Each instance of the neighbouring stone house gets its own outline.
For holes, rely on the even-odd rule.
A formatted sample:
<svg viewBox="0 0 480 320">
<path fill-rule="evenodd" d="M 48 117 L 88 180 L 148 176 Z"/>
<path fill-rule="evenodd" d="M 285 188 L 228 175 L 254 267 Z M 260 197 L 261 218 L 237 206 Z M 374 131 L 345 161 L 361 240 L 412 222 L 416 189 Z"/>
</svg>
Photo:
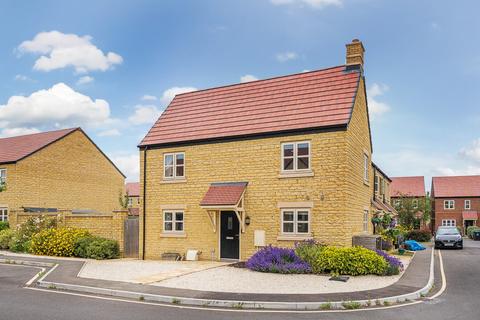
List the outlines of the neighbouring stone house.
<svg viewBox="0 0 480 320">
<path fill-rule="evenodd" d="M 392 181 L 376 164 L 372 162 L 373 173 L 374 177 L 374 181 L 372 203 L 372 211 L 376 217 L 383 217 L 384 214 L 390 214 L 394 218 L 396 214 L 396 210 L 391 205 L 390 185 Z"/>
<path fill-rule="evenodd" d="M 431 196 L 433 200 L 432 211 L 432 224 L 435 230 L 440 226 L 456 226 L 465 232 L 467 227 L 476 225 L 480 227 L 480 222 L 478 218 L 478 213 L 480 210 L 480 175 L 472 176 L 456 176 L 432 177 Z"/>
<path fill-rule="evenodd" d="M 141 170 L 140 177 L 141 202 L 140 211 L 140 258 L 159 259 L 162 254 L 176 252 L 182 254 L 189 249 L 200 250 L 200 259 L 246 259 L 258 249 L 266 245 L 293 246 L 296 241 L 313 239 L 330 244 L 351 246 L 353 235 L 372 233 L 371 206 L 374 177 L 371 163 L 372 147 L 363 68 L 364 48 L 360 41 L 354 40 L 346 46 L 346 64 L 331 68 L 180 94 L 176 96 L 139 145 Z"/>
<path fill-rule="evenodd" d="M 139 183 L 137 182 L 128 182 L 130 183 L 126 183 L 126 190 L 128 197 L 128 205 L 127 203 L 129 214 L 131 215 L 138 216 L 139 212 L 140 202 Z"/>
<path fill-rule="evenodd" d="M 124 176 L 112 162 L 79 127 L 78 128 L 60 130 L 0 139 L 0 172 L 1 178 L 6 184 L 6 190 L 0 193 L 0 212 L 2 220 L 7 220 L 10 210 L 29 212 L 52 212 L 69 210 L 75 213 L 111 213 L 120 207 L 119 200 L 119 193 L 124 191 Z"/>
</svg>

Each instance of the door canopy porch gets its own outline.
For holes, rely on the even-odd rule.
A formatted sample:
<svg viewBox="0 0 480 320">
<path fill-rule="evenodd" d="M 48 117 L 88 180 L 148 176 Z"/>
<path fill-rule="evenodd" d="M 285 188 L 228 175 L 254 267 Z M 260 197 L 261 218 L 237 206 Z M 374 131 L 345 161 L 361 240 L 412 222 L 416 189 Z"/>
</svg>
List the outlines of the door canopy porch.
<svg viewBox="0 0 480 320">
<path fill-rule="evenodd" d="M 221 183 L 212 183 L 205 195 L 200 204 L 202 208 L 206 209 L 213 227 L 213 231 L 216 232 L 217 218 L 217 212 L 224 211 L 234 211 L 239 221 L 242 234 L 245 230 L 245 213 L 243 203 L 244 195 L 248 182 L 225 182 Z"/>
<path fill-rule="evenodd" d="M 478 216 L 477 211 L 464 211 L 463 210 L 462 215 L 463 220 L 478 220 Z"/>
</svg>

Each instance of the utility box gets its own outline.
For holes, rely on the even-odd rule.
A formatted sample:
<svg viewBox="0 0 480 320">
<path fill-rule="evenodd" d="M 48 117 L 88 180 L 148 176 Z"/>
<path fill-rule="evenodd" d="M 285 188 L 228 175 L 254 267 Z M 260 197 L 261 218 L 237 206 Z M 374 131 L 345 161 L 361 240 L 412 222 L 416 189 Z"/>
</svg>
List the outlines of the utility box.
<svg viewBox="0 0 480 320">
<path fill-rule="evenodd" d="M 373 250 L 380 250 L 381 248 L 381 237 L 378 235 L 373 235 L 364 234 L 360 235 L 356 235 L 352 237 L 352 245 L 355 246 L 360 246 Z"/>
<path fill-rule="evenodd" d="M 254 246 L 257 247 L 263 247 L 266 245 L 265 242 L 265 230 L 254 230 Z"/>
</svg>

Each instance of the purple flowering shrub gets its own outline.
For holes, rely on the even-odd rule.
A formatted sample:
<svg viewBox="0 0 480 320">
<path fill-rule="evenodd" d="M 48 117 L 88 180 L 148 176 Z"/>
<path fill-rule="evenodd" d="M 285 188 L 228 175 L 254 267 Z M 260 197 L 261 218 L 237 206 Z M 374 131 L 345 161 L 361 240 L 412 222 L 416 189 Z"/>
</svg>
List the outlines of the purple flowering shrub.
<svg viewBox="0 0 480 320">
<path fill-rule="evenodd" d="M 375 250 L 376 253 L 381 256 L 388 262 L 389 266 L 385 272 L 385 275 L 396 275 L 400 273 L 400 272 L 404 270 L 404 266 L 402 262 L 397 258 L 393 256 L 388 254 L 384 251 L 380 250 Z"/>
<path fill-rule="evenodd" d="M 283 248 L 270 246 L 263 248 L 254 254 L 246 263 L 246 267 L 251 270 L 262 272 L 280 273 L 287 274 L 297 274 L 310 273 L 311 269 L 310 265 L 298 257 L 293 249 Z"/>
</svg>

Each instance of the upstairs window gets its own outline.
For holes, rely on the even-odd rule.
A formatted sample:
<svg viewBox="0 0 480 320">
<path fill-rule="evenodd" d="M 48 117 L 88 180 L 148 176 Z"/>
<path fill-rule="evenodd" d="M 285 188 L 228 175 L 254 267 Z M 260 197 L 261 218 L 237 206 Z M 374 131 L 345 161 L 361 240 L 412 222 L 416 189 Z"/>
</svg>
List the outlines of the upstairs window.
<svg viewBox="0 0 480 320">
<path fill-rule="evenodd" d="M 377 193 L 378 193 L 379 189 L 379 177 L 376 175 L 375 174 L 374 181 L 374 192 Z"/>
<path fill-rule="evenodd" d="M 369 181 L 369 157 L 365 152 L 364 154 L 364 158 L 363 169 L 364 173 L 363 174 L 364 182 L 368 183 Z"/>
<path fill-rule="evenodd" d="M 464 207 L 465 210 L 470 210 L 471 208 L 471 200 L 465 200 Z"/>
<path fill-rule="evenodd" d="M 413 203 L 413 207 L 414 209 L 418 209 L 418 201 L 419 200 L 415 199 L 411 202 Z"/>
<path fill-rule="evenodd" d="M 128 199 L 128 206 L 130 206 L 130 208 L 133 204 L 133 199 L 134 198 L 130 197 Z"/>
<path fill-rule="evenodd" d="M 282 143 L 282 171 L 290 172 L 299 171 L 304 171 L 311 170 L 311 161 L 310 146 L 310 142 L 294 142 L 290 143 Z"/>
<path fill-rule="evenodd" d="M 182 153 L 168 153 L 164 155 L 164 179 L 183 179 L 185 176 L 185 155 L 182 151 Z"/>
<path fill-rule="evenodd" d="M 0 184 L 2 184 L 6 183 L 7 170 L 5 169 L 0 169 Z"/>
<path fill-rule="evenodd" d="M 453 200 L 444 200 L 444 209 L 454 209 L 455 205 L 455 201 Z"/>
</svg>

